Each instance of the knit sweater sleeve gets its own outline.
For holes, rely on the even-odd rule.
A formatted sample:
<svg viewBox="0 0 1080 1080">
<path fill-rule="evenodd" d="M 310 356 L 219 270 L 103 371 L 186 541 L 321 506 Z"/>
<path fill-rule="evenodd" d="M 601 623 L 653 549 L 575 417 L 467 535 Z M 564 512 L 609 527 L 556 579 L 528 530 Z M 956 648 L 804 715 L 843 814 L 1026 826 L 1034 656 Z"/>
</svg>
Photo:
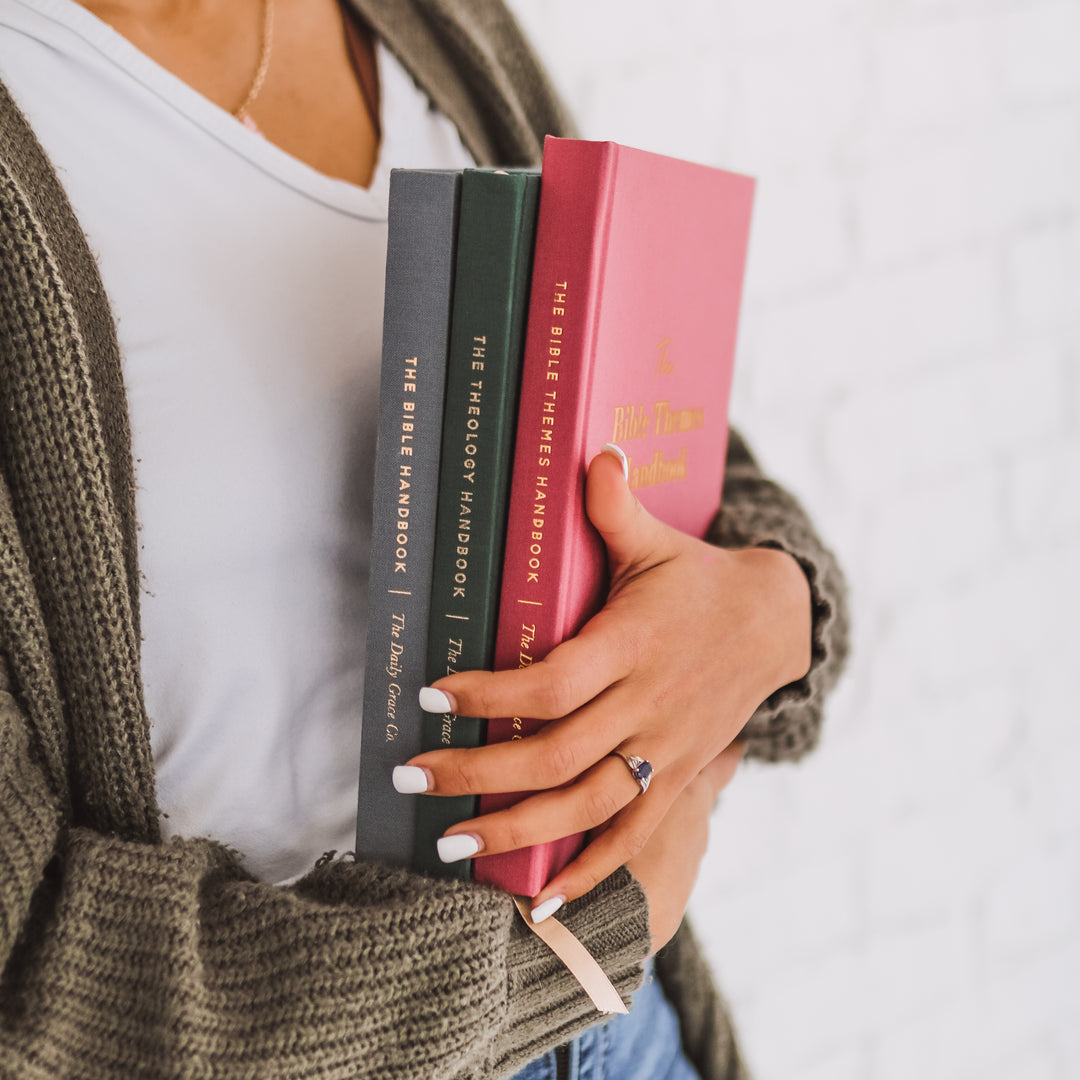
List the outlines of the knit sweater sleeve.
<svg viewBox="0 0 1080 1080">
<path fill-rule="evenodd" d="M 320 865 L 292 888 L 276 888 L 251 880 L 229 850 L 207 841 L 137 843 L 67 826 L 34 755 L 24 716 L 10 692 L 0 688 L 0 1074 L 25 1078 L 240 1077 L 488 1077 L 505 1075 L 598 1017 L 579 987 L 513 911 L 509 897 L 485 888 L 340 860 Z M 605 966 L 625 998 L 636 988 L 649 940 L 646 904 L 639 887 L 624 870 L 566 909 L 565 921 Z"/>
<path fill-rule="evenodd" d="M 756 711 L 743 731 L 748 755 L 769 761 L 796 760 L 815 746 L 820 735 L 823 697 L 835 684 L 848 656 L 849 617 L 845 582 L 834 555 L 824 544 L 800 504 L 788 491 L 764 475 L 741 435 L 733 430 L 729 446 L 721 505 L 707 536 L 718 545 L 735 548 L 766 546 L 789 552 L 801 565 L 810 587 L 812 627 L 811 666 L 804 677 L 774 692 Z"/>
</svg>

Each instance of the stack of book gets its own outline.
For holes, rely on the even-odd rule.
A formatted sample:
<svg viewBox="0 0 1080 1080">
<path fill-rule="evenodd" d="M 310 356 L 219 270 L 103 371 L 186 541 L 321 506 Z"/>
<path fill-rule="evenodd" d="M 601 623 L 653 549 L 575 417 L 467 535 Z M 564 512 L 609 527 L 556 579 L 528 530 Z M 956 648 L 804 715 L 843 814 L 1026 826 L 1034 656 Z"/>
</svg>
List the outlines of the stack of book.
<svg viewBox="0 0 1080 1080">
<path fill-rule="evenodd" d="M 631 487 L 649 512 L 687 533 L 702 536 L 719 504 L 727 435 L 727 411 L 753 192 L 751 178 L 613 144 L 548 138 L 541 172 L 403 170 L 392 173 L 358 815 L 357 857 L 476 879 L 531 897 L 580 849 L 581 836 L 444 867 L 434 845 L 449 825 L 514 803 L 521 792 L 454 798 L 399 795 L 392 786 L 391 770 L 422 751 L 524 738 L 540 725 L 526 716 L 487 720 L 423 714 L 417 700 L 419 688 L 453 671 L 527 667 L 577 631 L 602 604 L 606 587 L 604 546 L 584 513 L 586 463 L 607 442 L 619 443 L 629 458 Z"/>
</svg>

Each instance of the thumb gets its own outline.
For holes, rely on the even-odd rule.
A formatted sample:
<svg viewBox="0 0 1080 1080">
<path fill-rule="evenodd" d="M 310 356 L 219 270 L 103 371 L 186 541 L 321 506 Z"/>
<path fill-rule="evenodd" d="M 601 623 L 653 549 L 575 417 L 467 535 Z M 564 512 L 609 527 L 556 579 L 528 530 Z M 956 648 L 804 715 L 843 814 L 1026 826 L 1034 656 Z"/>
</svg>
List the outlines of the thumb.
<svg viewBox="0 0 1080 1080">
<path fill-rule="evenodd" d="M 668 527 L 653 517 L 633 494 L 627 481 L 628 464 L 624 452 L 615 444 L 609 442 L 591 462 L 587 473 L 585 499 L 588 517 L 605 542 L 612 579 L 616 578 L 620 571 L 645 564 L 652 564 L 664 557 L 664 539 Z"/>
</svg>

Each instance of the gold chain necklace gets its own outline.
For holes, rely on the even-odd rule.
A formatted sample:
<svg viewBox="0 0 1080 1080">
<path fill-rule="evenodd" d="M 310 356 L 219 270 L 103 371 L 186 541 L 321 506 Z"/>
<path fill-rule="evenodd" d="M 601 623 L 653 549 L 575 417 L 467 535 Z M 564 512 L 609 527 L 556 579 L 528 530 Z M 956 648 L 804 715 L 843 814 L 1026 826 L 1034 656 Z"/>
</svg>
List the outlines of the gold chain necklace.
<svg viewBox="0 0 1080 1080">
<path fill-rule="evenodd" d="M 273 42 L 274 0 L 264 0 L 263 22 L 260 55 L 258 65 L 253 79 L 241 104 L 233 111 L 233 115 L 252 130 L 257 132 L 258 128 L 248 111 L 263 87 L 271 59 Z"/>
</svg>

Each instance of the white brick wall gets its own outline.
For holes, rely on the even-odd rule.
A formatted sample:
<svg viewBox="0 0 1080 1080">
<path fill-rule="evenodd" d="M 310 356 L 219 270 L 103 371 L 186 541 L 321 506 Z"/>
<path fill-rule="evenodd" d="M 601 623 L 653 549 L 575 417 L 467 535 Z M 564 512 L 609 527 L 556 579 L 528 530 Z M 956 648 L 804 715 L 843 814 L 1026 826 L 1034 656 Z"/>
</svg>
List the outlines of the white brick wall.
<svg viewBox="0 0 1080 1080">
<path fill-rule="evenodd" d="M 770 469 L 799 492 L 842 557 L 853 587 L 856 654 L 832 709 L 822 750 L 798 768 L 746 768 L 723 799 L 693 910 L 759 1080 L 1080 1080 L 1080 28 L 1080 0 L 673 0 L 667 7 L 634 0 L 512 0 L 589 137 L 610 138 L 755 174 L 759 185 L 733 413 Z"/>
</svg>

